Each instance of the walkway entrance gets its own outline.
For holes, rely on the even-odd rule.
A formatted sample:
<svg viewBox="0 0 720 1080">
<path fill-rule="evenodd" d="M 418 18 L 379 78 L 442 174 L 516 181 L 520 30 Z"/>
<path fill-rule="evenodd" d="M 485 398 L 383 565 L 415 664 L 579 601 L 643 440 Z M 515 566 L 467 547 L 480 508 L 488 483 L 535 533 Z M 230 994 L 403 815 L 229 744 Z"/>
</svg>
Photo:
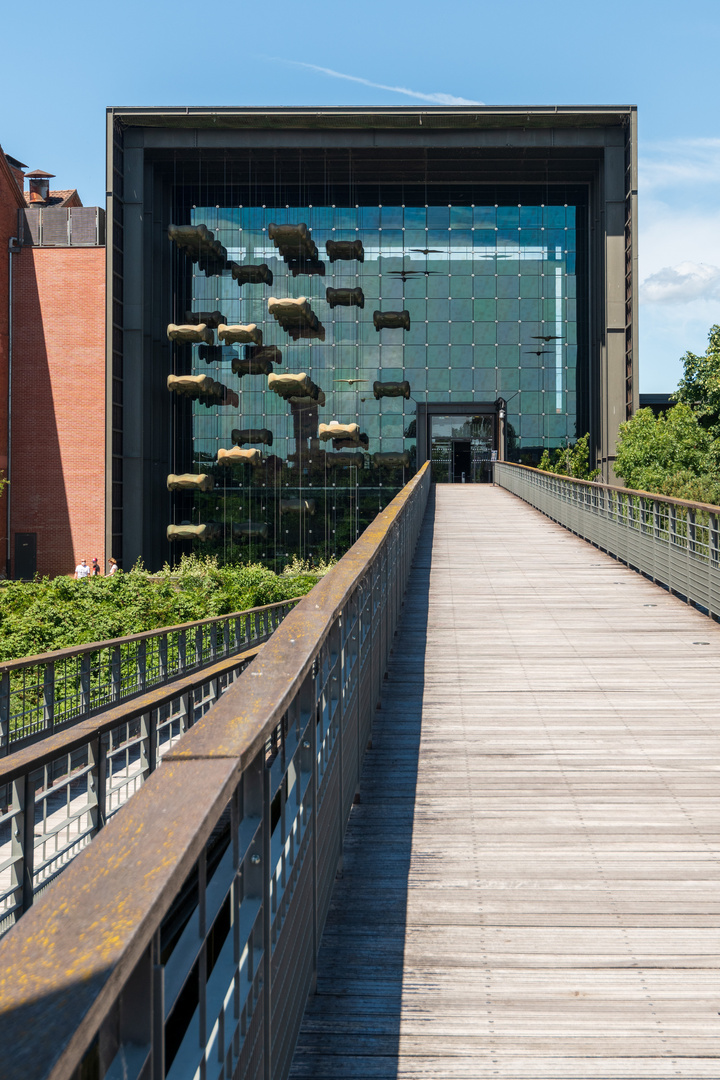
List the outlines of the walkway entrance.
<svg viewBox="0 0 720 1080">
<path fill-rule="evenodd" d="M 496 402 L 480 403 L 417 403 L 418 465 L 430 458 L 433 483 L 488 483 L 492 482 L 491 461 L 498 459 L 503 460 L 504 454 L 499 452 L 502 441 L 502 430 L 505 413 L 505 402 L 500 398 Z"/>
<path fill-rule="evenodd" d="M 437 483 L 491 483 L 491 470 L 490 465 L 495 447 L 495 418 L 491 415 L 431 415 L 429 419 L 431 456 L 433 481 Z"/>
</svg>

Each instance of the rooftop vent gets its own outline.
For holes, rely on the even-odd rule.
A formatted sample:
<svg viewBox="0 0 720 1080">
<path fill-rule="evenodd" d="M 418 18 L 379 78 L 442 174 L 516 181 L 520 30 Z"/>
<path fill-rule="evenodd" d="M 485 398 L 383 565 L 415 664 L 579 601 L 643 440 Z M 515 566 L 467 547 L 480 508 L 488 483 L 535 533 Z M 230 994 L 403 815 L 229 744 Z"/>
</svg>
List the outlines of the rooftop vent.
<svg viewBox="0 0 720 1080">
<path fill-rule="evenodd" d="M 42 205 L 47 202 L 49 195 L 49 181 L 55 175 L 38 169 L 25 174 L 25 178 L 29 183 L 29 199 L 31 205 Z"/>
</svg>

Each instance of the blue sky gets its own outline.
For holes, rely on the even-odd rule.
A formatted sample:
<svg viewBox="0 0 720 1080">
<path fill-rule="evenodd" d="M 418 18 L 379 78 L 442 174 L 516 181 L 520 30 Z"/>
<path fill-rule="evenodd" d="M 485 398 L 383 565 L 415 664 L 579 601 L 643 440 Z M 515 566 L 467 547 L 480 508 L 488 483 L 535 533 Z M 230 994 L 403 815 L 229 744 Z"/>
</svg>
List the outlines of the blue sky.
<svg viewBox="0 0 720 1080">
<path fill-rule="evenodd" d="M 442 103 L 460 99 L 493 105 L 635 104 L 639 107 L 640 167 L 641 390 L 673 390 L 681 373 L 679 359 L 686 349 L 704 352 L 709 326 L 720 321 L 720 122 L 718 115 L 720 72 L 720 3 L 690 0 L 679 6 L 666 0 L 607 0 L 601 5 L 555 0 L 379 2 L 248 3 L 127 0 L 121 7 L 79 1 L 61 13 L 55 8 L 46 16 L 17 3 L 5 12 L 3 61 L 0 67 L 0 142 L 8 154 L 56 174 L 56 187 L 78 187 L 85 204 L 104 203 L 104 112 L 106 105 L 360 105 Z M 122 23 L 112 22 L 121 9 Z"/>
</svg>

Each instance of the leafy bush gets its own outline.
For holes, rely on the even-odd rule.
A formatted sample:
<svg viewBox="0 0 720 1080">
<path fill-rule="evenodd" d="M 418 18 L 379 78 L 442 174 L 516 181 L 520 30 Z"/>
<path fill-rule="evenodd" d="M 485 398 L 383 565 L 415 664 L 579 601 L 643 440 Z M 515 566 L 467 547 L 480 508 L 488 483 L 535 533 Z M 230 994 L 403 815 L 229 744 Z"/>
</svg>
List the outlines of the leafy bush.
<svg viewBox="0 0 720 1080">
<path fill-rule="evenodd" d="M 331 567 L 325 564 L 316 568 L 298 560 L 278 575 L 259 564 L 238 564 L 219 567 L 216 557 L 184 556 L 176 568 L 165 566 L 159 574 L 151 575 L 139 563 L 128 572 L 120 571 L 111 577 L 93 577 L 80 581 L 65 577 L 37 579 L 31 582 L 10 581 L 0 588 L 0 660 L 9 660 L 93 641 L 110 639 L 157 628 L 229 613 L 306 594 Z"/>
<path fill-rule="evenodd" d="M 552 451 L 544 450 L 538 468 L 547 472 L 574 477 L 580 479 L 595 480 L 599 474 L 599 469 L 590 469 L 589 462 L 589 434 L 587 434 L 573 444 Z"/>
</svg>

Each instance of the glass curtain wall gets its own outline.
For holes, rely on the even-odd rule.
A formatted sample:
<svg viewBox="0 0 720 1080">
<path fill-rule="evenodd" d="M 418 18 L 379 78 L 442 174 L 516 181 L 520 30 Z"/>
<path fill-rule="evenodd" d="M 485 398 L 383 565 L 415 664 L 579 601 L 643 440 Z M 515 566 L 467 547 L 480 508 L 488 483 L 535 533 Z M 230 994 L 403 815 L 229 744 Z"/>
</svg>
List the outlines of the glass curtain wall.
<svg viewBox="0 0 720 1080">
<path fill-rule="evenodd" d="M 173 371 L 206 374 L 237 393 L 238 404 L 192 404 L 190 435 L 176 440 L 177 467 L 211 474 L 215 485 L 211 492 L 177 493 L 174 522 L 213 523 L 214 537 L 202 546 L 227 558 L 259 559 L 277 568 L 294 555 L 314 559 L 341 555 L 416 470 L 415 403 L 507 401 L 507 458 L 535 462 L 544 448 L 560 446 L 577 436 L 578 335 L 576 244 L 577 208 L 568 204 L 409 205 L 407 193 L 405 205 L 193 205 L 182 224 L 204 225 L 227 251 L 227 266 L 268 266 L 273 282 L 238 283 L 230 269 L 212 275 L 193 265 L 186 305 L 176 295 L 175 310 L 220 311 L 227 326 L 256 326 L 256 346 L 279 348 L 270 367 L 273 375 L 306 373 L 315 385 L 314 397 L 286 399 L 274 392 L 267 373 L 242 373 L 242 361 L 259 355 L 245 344 L 224 345 L 213 330 L 213 347 L 173 345 Z M 320 326 L 295 340 L 269 310 L 269 300 L 305 297 Z M 272 240 L 273 227 L 302 225 L 317 248 L 317 259 L 292 260 Z M 259 464 L 219 465 L 217 452 L 235 444 L 259 451 Z M 321 439 L 322 424 L 359 425 L 349 440 Z M 485 459 L 494 425 L 471 431 L 475 457 Z M 481 469 L 471 469 L 467 480 L 480 479 Z"/>
</svg>

